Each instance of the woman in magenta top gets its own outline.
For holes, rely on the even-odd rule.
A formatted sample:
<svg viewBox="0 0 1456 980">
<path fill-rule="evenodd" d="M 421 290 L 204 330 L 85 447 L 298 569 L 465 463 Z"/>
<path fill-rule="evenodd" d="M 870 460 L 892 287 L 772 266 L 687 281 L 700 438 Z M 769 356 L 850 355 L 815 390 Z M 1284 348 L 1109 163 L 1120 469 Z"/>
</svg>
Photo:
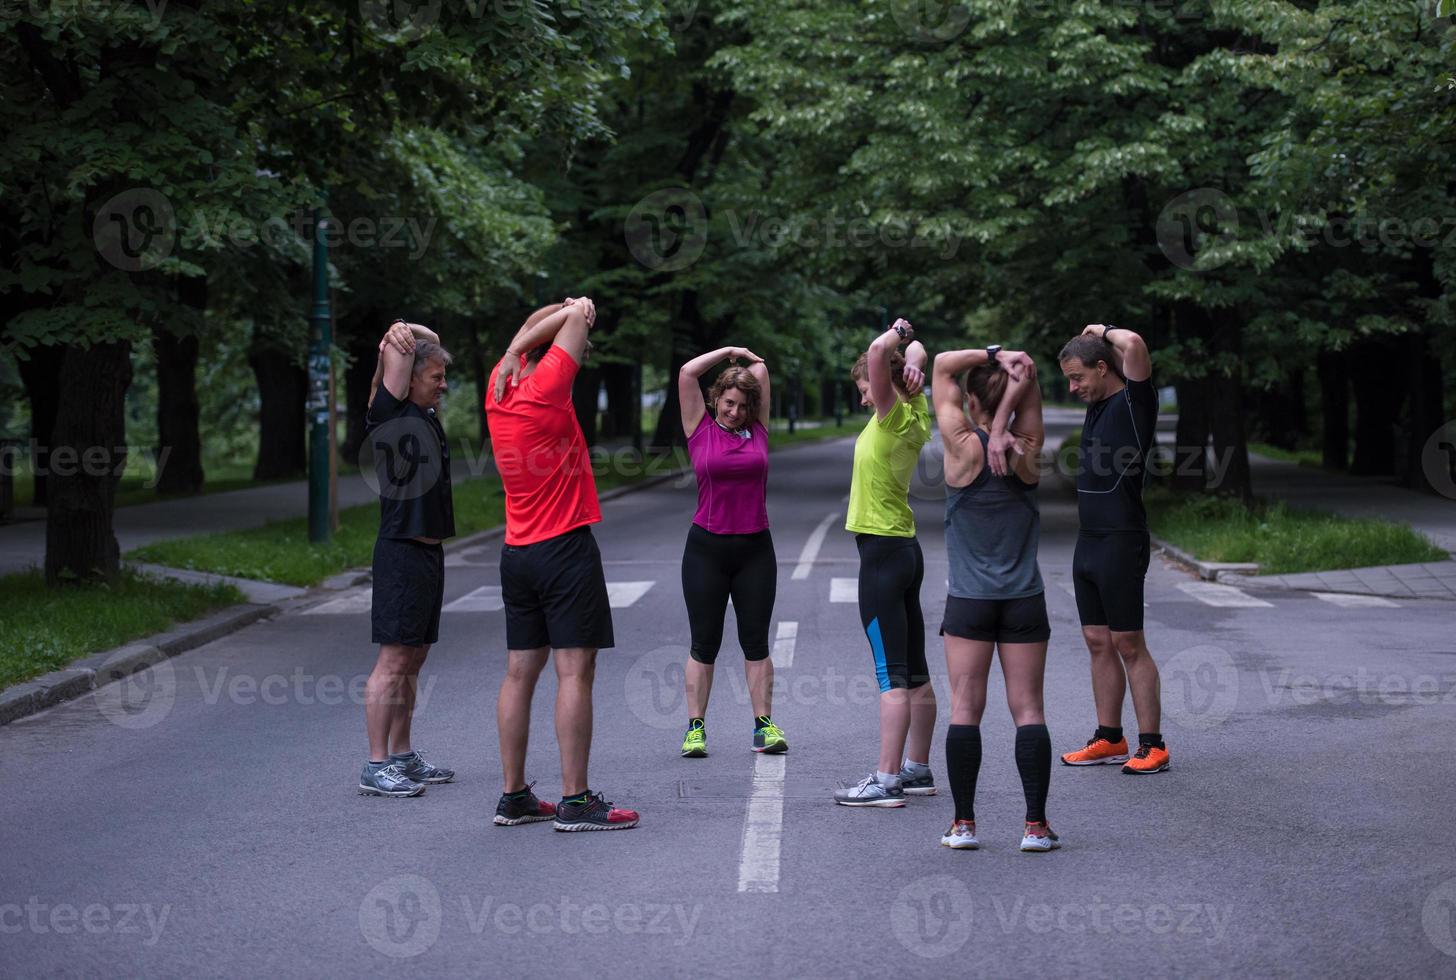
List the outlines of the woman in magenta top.
<svg viewBox="0 0 1456 980">
<path fill-rule="evenodd" d="M 686 543 L 682 565 L 683 590 L 691 626 L 691 654 L 685 669 L 685 688 L 690 718 L 680 754 L 687 758 L 707 755 L 704 723 L 716 657 L 721 645 L 727 601 L 732 597 L 754 716 L 753 750 L 780 754 L 789 748 L 782 732 L 771 720 L 772 663 L 769 657 L 769 631 L 776 591 L 777 564 L 766 511 L 768 440 L 769 376 L 763 360 L 744 348 L 726 347 L 699 356 L 683 366 L 678 379 L 682 421 L 698 485 L 698 506 Z M 748 361 L 748 367 L 730 365 L 718 377 L 704 400 L 699 379 L 712 366 L 725 359 Z"/>
</svg>

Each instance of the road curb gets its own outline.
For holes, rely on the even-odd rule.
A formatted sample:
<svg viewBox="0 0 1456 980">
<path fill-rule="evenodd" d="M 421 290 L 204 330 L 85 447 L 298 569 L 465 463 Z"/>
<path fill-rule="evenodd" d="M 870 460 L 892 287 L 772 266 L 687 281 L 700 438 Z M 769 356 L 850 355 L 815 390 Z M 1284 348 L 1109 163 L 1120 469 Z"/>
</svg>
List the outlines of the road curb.
<svg viewBox="0 0 1456 980">
<path fill-rule="evenodd" d="M 1201 579 L 1209 581 L 1220 581 L 1221 576 L 1227 574 L 1246 576 L 1258 575 L 1260 566 L 1256 563 L 1227 563 L 1202 561 L 1165 540 L 1155 536 L 1150 536 L 1152 546 L 1163 554 L 1194 569 Z"/>
<path fill-rule="evenodd" d="M 32 715 L 61 703 L 74 700 L 101 687 L 114 683 L 166 660 L 220 639 L 279 611 L 276 605 L 244 604 L 234 606 L 159 634 L 139 639 L 110 650 L 88 655 L 60 669 L 0 691 L 0 726 Z"/>
</svg>

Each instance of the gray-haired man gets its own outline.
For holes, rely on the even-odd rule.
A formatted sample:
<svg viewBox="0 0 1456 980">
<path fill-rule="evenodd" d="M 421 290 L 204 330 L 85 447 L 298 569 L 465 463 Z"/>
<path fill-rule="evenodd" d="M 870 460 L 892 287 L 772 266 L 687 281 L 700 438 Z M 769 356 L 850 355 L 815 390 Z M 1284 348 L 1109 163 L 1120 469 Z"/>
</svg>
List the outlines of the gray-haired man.
<svg viewBox="0 0 1456 980">
<path fill-rule="evenodd" d="M 451 782 L 455 772 L 429 764 L 411 745 L 411 725 L 420 669 L 438 634 L 444 587 L 443 539 L 455 535 L 447 440 L 437 416 L 441 396 L 447 391 L 446 370 L 452 359 L 432 330 L 396 319 L 383 338 L 366 417 L 364 455 L 373 458 L 381 505 L 380 526 L 373 555 L 372 642 L 379 644 L 379 657 L 365 687 L 365 712 L 370 754 L 360 778 L 360 794 L 406 798 L 423 794 L 426 784 Z"/>
</svg>

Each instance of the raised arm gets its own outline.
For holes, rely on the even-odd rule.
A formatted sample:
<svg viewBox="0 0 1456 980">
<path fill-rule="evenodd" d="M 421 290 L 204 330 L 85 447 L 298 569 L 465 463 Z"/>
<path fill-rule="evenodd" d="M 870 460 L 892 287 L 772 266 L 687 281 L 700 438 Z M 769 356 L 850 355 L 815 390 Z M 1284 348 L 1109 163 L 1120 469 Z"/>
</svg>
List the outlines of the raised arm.
<svg viewBox="0 0 1456 980">
<path fill-rule="evenodd" d="M 932 396 L 939 430 L 946 450 L 955 453 L 974 453 L 979 450 L 979 441 L 973 436 L 974 430 L 965 412 L 963 389 L 958 380 L 959 376 L 985 363 L 988 357 L 985 348 L 939 352 L 934 359 L 932 374 Z"/>
<path fill-rule="evenodd" d="M 913 327 L 903 319 L 897 319 L 893 325 L 870 344 L 867 357 L 868 380 L 878 419 L 883 419 L 895 406 L 898 396 L 892 380 L 891 357 L 903 339 L 913 339 Z"/>
<path fill-rule="evenodd" d="M 744 347 L 724 347 L 700 355 L 684 364 L 679 372 L 678 381 L 681 420 L 685 435 L 690 437 L 697 428 L 707 411 L 699 380 L 703 374 L 722 360 L 743 358 L 749 361 L 751 370 L 762 366 L 762 360 Z M 766 392 L 767 373 L 766 368 L 760 373 L 754 372 Z M 763 403 L 760 404 L 760 416 L 765 417 Z"/>
<path fill-rule="evenodd" d="M 1014 452 L 1016 456 L 1014 467 L 1018 476 L 1028 483 L 1039 482 L 1039 456 L 1045 439 L 1040 389 L 1034 360 L 1025 352 L 1002 352 L 1000 359 L 1008 373 L 1008 383 L 992 422 L 988 442 L 988 464 L 996 475 L 1007 475 L 1007 451 Z"/>
<path fill-rule="evenodd" d="M 1151 357 L 1145 342 L 1138 334 L 1125 328 L 1100 324 L 1090 324 L 1084 330 L 1084 334 L 1105 339 L 1112 348 L 1118 363 L 1113 365 L 1126 381 L 1147 381 L 1151 376 Z"/>
<path fill-rule="evenodd" d="M 438 344 L 440 340 L 435 333 L 422 325 L 397 320 L 392 323 L 379 344 L 379 356 L 371 385 L 368 404 L 372 405 L 379 386 L 383 384 L 397 400 L 403 401 L 408 392 L 413 369 L 415 341 L 419 339 Z"/>
<path fill-rule="evenodd" d="M 594 303 L 588 298 L 569 298 L 563 303 L 544 307 L 531 315 L 517 332 L 501 360 L 496 376 L 495 397 L 498 402 L 503 395 L 507 383 L 514 385 L 522 370 L 521 356 L 543 344 L 550 343 L 563 349 L 575 363 L 580 364 L 587 344 L 587 335 L 595 321 Z"/>
</svg>

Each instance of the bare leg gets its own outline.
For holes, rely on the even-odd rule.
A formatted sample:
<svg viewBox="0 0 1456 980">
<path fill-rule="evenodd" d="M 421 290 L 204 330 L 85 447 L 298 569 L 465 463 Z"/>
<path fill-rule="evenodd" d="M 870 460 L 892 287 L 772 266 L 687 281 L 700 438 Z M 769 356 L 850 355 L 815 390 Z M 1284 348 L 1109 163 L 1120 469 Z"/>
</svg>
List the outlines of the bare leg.
<svg viewBox="0 0 1456 980">
<path fill-rule="evenodd" d="M 1014 644 L 1001 644 L 999 649 L 1002 670 L 1005 680 L 1008 705 L 1016 726 L 1045 724 L 1043 694 L 1047 641 L 1036 643 Z"/>
<path fill-rule="evenodd" d="M 1129 632 L 1110 633 L 1112 642 L 1126 671 L 1127 682 L 1131 689 L 1134 707 L 1140 732 L 1160 732 L 1161 717 L 1160 678 L 1157 667 L 1147 647 L 1143 630 Z"/>
<path fill-rule="evenodd" d="M 558 682 L 556 709 L 556 729 L 561 758 L 563 786 L 563 798 L 577 795 L 589 789 L 588 768 L 593 725 L 592 689 L 594 680 L 596 649 L 575 648 L 556 650 L 554 658 Z"/>
<path fill-rule="evenodd" d="M 414 660 L 416 648 L 403 645 L 381 645 L 376 664 L 367 681 L 365 691 L 365 714 L 370 756 L 373 761 L 388 760 L 390 736 L 397 712 L 403 710 L 405 704 L 403 690 L 405 679 Z"/>
<path fill-rule="evenodd" d="M 880 754 L 878 764 L 879 771 L 893 774 L 900 771 L 905 746 L 912 719 L 910 690 L 906 688 L 894 688 L 880 695 Z"/>
<path fill-rule="evenodd" d="M 937 704 L 933 684 L 927 683 L 910 691 L 911 717 L 906 749 L 906 757 L 912 761 L 928 764 L 931 742 L 937 715 Z"/>
<path fill-rule="evenodd" d="M 427 645 L 413 649 L 413 656 L 400 686 L 401 704 L 397 706 L 389 728 L 389 749 L 392 754 L 403 755 L 411 752 L 411 731 L 418 687 L 418 676 L 431 646 Z"/>
<path fill-rule="evenodd" d="M 714 674 L 714 665 L 703 663 L 689 656 L 685 669 L 685 697 L 690 717 L 705 717 L 710 695 Z"/>
<path fill-rule="evenodd" d="M 755 719 L 764 716 L 772 717 L 772 690 L 774 679 L 774 668 L 770 656 L 754 661 L 745 660 L 745 674 Z"/>
<path fill-rule="evenodd" d="M 994 648 L 993 642 L 964 639 L 947 634 L 944 638 L 951 691 L 951 725 L 980 725 L 987 700 L 987 684 Z"/>
<path fill-rule="evenodd" d="M 1113 634 L 1104 626 L 1084 626 L 1082 631 L 1091 656 L 1091 677 L 1098 725 L 1113 728 L 1121 727 L 1122 708 L 1127 682 L 1122 660 L 1118 658 L 1113 642 Z"/>
<path fill-rule="evenodd" d="M 497 723 L 505 792 L 516 792 L 526 787 L 525 768 L 533 694 L 541 672 L 545 665 L 549 651 L 545 647 L 533 650 L 509 651 L 507 670 L 500 689 L 497 706 Z"/>
</svg>

